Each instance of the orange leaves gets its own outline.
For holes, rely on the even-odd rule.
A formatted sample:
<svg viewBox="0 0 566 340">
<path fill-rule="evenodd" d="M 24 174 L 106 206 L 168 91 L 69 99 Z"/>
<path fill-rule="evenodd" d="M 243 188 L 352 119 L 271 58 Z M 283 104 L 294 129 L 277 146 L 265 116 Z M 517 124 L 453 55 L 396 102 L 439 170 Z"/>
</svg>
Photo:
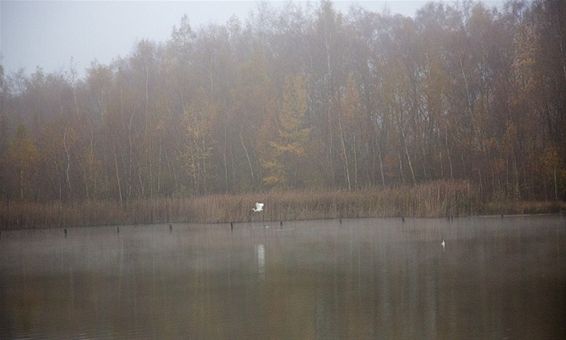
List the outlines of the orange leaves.
<svg viewBox="0 0 566 340">
<path fill-rule="evenodd" d="M 269 124 L 265 125 L 275 127 L 274 135 L 267 140 L 259 141 L 269 145 L 261 164 L 265 172 L 263 183 L 269 187 L 280 187 L 289 185 L 289 181 L 294 182 L 292 178 L 296 175 L 297 169 L 306 153 L 305 149 L 309 139 L 310 133 L 310 128 L 306 127 L 305 120 L 305 115 L 307 108 L 307 101 L 306 80 L 303 75 L 297 74 L 287 77 L 285 82 L 283 95 L 279 105 L 276 117 L 269 117 L 276 120 L 275 124 Z"/>
</svg>

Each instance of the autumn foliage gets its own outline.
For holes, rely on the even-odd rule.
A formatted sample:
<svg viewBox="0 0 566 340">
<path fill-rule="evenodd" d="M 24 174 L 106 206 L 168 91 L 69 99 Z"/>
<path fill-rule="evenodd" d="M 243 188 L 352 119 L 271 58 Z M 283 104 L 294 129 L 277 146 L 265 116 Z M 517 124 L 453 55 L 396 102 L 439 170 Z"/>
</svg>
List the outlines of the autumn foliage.
<svg viewBox="0 0 566 340">
<path fill-rule="evenodd" d="M 279 194 L 274 217 L 302 217 L 300 210 L 286 211 L 288 206 L 328 204 L 319 217 L 330 217 L 352 209 L 348 215 L 377 216 L 378 205 L 393 215 L 402 213 L 388 206 L 388 193 L 404 188 L 410 198 L 405 212 L 420 216 L 437 215 L 446 203 L 430 206 L 434 213 L 427 213 L 423 203 L 412 209 L 413 192 L 432 182 L 464 183 L 473 195 L 466 204 L 478 201 L 562 200 L 566 199 L 566 2 L 555 0 L 528 1 L 510 1 L 496 10 L 478 2 L 463 1 L 458 5 L 428 3 L 413 17 L 370 12 L 355 6 L 345 15 L 325 1 L 313 6 L 290 4 L 277 9 L 262 6 L 244 21 L 234 18 L 223 24 L 194 29 L 184 17 L 166 42 L 140 41 L 130 55 L 107 65 L 93 63 L 83 75 L 75 69 L 47 74 L 40 69 L 27 76 L 23 73 L 5 74 L 0 66 L 0 197 L 14 206 L 40 204 L 81 214 L 109 208 L 134 223 L 135 215 L 144 216 L 146 202 L 171 202 L 165 211 L 177 216 L 173 208 L 188 199 L 197 211 L 200 200 L 222 202 L 224 195 Z M 333 195 L 317 194 L 304 201 L 297 192 L 341 192 Z M 244 198 L 234 216 L 243 221 L 248 202 Z M 197 221 L 226 220 L 225 216 L 205 216 Z"/>
</svg>

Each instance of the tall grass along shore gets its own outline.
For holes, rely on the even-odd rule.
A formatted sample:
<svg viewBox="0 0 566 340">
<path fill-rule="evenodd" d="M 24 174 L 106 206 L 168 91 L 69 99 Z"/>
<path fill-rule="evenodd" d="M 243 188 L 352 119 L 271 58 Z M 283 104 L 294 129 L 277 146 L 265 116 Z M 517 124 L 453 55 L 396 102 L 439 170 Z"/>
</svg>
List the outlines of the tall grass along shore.
<svg viewBox="0 0 566 340">
<path fill-rule="evenodd" d="M 43 203 L 29 202 L 4 202 L 0 208 L 0 219 L 3 229 L 15 229 L 120 224 L 142 224 L 174 222 L 205 223 L 214 223 L 342 218 L 387 217 L 405 216 L 418 217 L 464 216 L 482 213 L 529 213 L 556 212 L 566 208 L 564 202 L 509 202 L 493 204 L 480 202 L 477 192 L 465 181 L 437 181 L 426 184 L 382 189 L 368 189 L 356 191 L 295 191 L 237 194 L 220 194 L 195 197 L 162 198 L 131 201 L 120 207 L 115 201 L 88 201 L 68 203 L 54 202 Z M 266 209 L 261 213 L 252 213 L 251 209 L 256 201 L 264 202 Z"/>
</svg>

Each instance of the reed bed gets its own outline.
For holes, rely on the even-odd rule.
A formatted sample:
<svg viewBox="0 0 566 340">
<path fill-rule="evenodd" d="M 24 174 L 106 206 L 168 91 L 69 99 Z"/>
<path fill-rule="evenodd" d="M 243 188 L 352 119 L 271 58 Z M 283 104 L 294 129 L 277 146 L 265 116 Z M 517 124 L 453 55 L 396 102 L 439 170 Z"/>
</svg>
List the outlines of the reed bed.
<svg viewBox="0 0 566 340">
<path fill-rule="evenodd" d="M 566 213 L 566 202 L 560 201 L 499 201 L 497 202 L 489 202 L 483 205 L 481 209 L 478 213 L 487 214 L 501 214 L 505 215 L 524 214 L 541 214 L 548 213 L 555 214 L 559 213 L 563 214 Z"/>
<path fill-rule="evenodd" d="M 144 224 L 178 222 L 213 223 L 302 220 L 307 219 L 352 218 L 403 216 L 426 217 L 456 216 L 473 214 L 478 201 L 476 193 L 466 181 L 436 181 L 419 185 L 380 189 L 371 188 L 357 191 L 295 191 L 237 194 L 224 194 L 185 198 L 161 198 L 137 200 L 128 202 L 121 207 L 114 201 L 88 201 L 67 203 L 55 202 L 45 203 L 23 202 L 6 202 L 0 206 L 0 222 L 3 229 L 12 229 L 121 224 Z M 256 201 L 265 203 L 265 211 L 260 213 L 252 213 L 251 209 Z"/>
</svg>

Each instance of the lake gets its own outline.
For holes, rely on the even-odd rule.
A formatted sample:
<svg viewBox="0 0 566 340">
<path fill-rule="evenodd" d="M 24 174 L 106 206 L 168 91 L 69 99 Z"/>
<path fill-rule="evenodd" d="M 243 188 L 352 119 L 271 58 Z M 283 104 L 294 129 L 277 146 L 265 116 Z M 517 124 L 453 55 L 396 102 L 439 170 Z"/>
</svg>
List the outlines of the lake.
<svg viewBox="0 0 566 340">
<path fill-rule="evenodd" d="M 371 219 L 286 222 L 281 228 L 277 222 L 267 228 L 262 224 L 235 224 L 232 233 L 228 224 L 200 225 L 174 224 L 172 230 L 166 225 L 127 226 L 113 227 L 69 228 L 66 237 L 62 229 L 3 231 L 0 236 L 0 339 L 38 338 L 53 339 L 368 339 L 566 339 L 566 218 L 558 216 L 531 217 L 476 217 L 455 219 L 451 222 L 443 219 Z"/>
</svg>

